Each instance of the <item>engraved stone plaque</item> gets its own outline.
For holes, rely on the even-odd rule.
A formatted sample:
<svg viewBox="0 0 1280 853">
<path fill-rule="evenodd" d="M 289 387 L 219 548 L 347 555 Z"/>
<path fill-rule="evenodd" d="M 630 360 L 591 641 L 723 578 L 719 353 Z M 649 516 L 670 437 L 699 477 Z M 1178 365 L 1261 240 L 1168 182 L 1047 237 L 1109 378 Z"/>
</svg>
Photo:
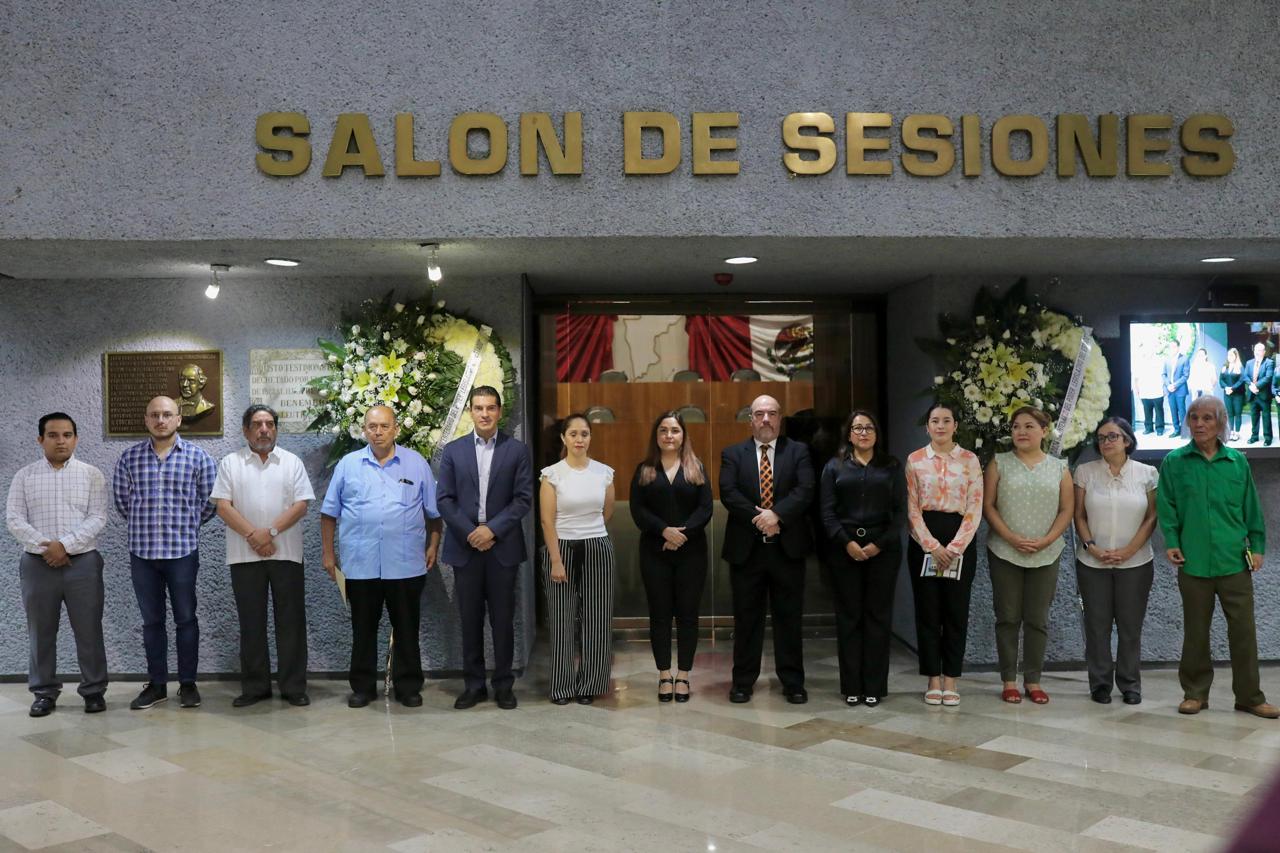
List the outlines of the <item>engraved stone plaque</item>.
<svg viewBox="0 0 1280 853">
<path fill-rule="evenodd" d="M 304 433 L 312 418 L 306 411 L 320 400 L 316 391 L 305 387 L 310 380 L 327 375 L 330 371 L 324 354 L 320 349 L 251 349 L 249 355 L 251 403 L 261 403 L 272 407 L 279 416 L 278 433 Z"/>
<path fill-rule="evenodd" d="M 109 352 L 104 354 L 103 381 L 104 417 L 107 437 L 147 435 L 144 420 L 147 403 L 156 396 L 169 396 L 177 403 L 182 417 L 181 434 L 191 436 L 223 436 L 222 419 L 223 353 L 219 350 L 157 351 Z"/>
</svg>

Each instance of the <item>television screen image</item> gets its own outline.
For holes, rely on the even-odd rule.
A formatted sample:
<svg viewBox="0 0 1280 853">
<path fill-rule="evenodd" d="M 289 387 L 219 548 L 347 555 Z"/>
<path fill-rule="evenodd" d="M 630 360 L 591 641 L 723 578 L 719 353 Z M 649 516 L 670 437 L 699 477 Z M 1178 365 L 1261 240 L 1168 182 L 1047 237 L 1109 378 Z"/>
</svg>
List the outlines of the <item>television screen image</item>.
<svg viewBox="0 0 1280 853">
<path fill-rule="evenodd" d="M 1224 438 L 1230 446 L 1248 451 L 1280 446 L 1280 430 L 1277 426 L 1277 399 L 1280 395 L 1280 369 L 1277 365 L 1277 348 L 1280 343 L 1280 320 L 1262 318 L 1189 321 L 1135 321 L 1128 324 L 1131 418 L 1140 451 L 1166 451 L 1185 444 L 1191 437 L 1184 418 L 1190 401 L 1207 394 L 1221 399 L 1226 406 L 1229 428 Z"/>
</svg>

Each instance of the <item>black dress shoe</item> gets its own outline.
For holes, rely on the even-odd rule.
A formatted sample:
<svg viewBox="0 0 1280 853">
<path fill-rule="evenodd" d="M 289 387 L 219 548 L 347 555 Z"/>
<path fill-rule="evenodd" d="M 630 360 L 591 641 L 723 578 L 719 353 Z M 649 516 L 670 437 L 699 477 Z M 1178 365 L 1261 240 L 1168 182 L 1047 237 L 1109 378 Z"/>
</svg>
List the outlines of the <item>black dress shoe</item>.
<svg viewBox="0 0 1280 853">
<path fill-rule="evenodd" d="M 1124 691 L 1122 696 L 1124 704 L 1133 705 L 1141 704 L 1142 700 L 1140 692 L 1135 691 Z"/>
<path fill-rule="evenodd" d="M 362 708 L 367 706 L 377 697 L 373 695 L 362 693 L 354 692 L 348 696 L 347 704 L 349 708 Z"/>
<path fill-rule="evenodd" d="M 748 689 L 737 687 L 732 687 L 729 693 L 729 700 L 733 703 L 746 703 L 752 700 L 752 691 Z"/>
<path fill-rule="evenodd" d="M 309 706 L 311 703 L 308 694 L 304 693 L 285 695 L 283 698 L 291 705 L 297 707 Z"/>
<path fill-rule="evenodd" d="M 1248 440 L 1247 444 L 1255 444 L 1259 442 L 1259 438 L 1257 437 L 1252 437 Z"/>
<path fill-rule="evenodd" d="M 84 697 L 84 709 L 85 713 L 99 713 L 105 711 L 106 707 L 105 699 L 102 693 L 88 695 Z"/>
<path fill-rule="evenodd" d="M 463 710 L 471 708 L 482 701 L 487 701 L 488 697 L 487 689 L 482 687 L 475 689 L 467 689 L 455 699 L 454 708 L 459 710 Z"/>
<path fill-rule="evenodd" d="M 422 695 L 416 692 L 408 694 L 397 694 L 396 698 L 399 703 L 406 707 L 421 707 L 423 703 Z"/>
<path fill-rule="evenodd" d="M 571 701 L 569 697 L 562 697 L 558 698 L 552 698 L 550 701 L 554 704 L 561 706 L 566 705 Z"/>
<path fill-rule="evenodd" d="M 869 695 L 864 698 L 864 704 L 869 708 L 877 708 L 880 702 L 880 697 Z"/>
<path fill-rule="evenodd" d="M 37 696 L 30 707 L 29 716 L 34 717 L 40 717 L 47 716 L 55 710 L 57 700 L 53 697 L 43 696 Z"/>
<path fill-rule="evenodd" d="M 576 698 L 577 703 L 581 705 L 591 705 L 594 701 L 594 697 L 590 695 L 581 695 Z"/>
<path fill-rule="evenodd" d="M 268 691 L 267 693 L 251 695 L 252 694 L 242 694 L 233 699 L 232 705 L 236 708 L 248 707 L 266 699 L 270 699 L 272 694 Z"/>
<path fill-rule="evenodd" d="M 1100 686 L 1095 688 L 1091 692 L 1091 700 L 1100 704 L 1110 704 L 1112 701 L 1111 691 L 1110 687 Z"/>
<path fill-rule="evenodd" d="M 847 695 L 843 697 L 847 706 L 853 707 L 862 703 L 862 697 L 855 695 Z"/>
<path fill-rule="evenodd" d="M 808 700 L 807 692 L 802 687 L 801 689 L 785 692 L 784 694 L 787 702 L 791 704 L 805 704 Z"/>
<path fill-rule="evenodd" d="M 507 710 L 515 709 L 518 704 L 517 698 L 511 689 L 508 688 L 503 690 L 497 690 L 495 693 L 495 699 L 496 703 L 500 709 Z"/>
</svg>

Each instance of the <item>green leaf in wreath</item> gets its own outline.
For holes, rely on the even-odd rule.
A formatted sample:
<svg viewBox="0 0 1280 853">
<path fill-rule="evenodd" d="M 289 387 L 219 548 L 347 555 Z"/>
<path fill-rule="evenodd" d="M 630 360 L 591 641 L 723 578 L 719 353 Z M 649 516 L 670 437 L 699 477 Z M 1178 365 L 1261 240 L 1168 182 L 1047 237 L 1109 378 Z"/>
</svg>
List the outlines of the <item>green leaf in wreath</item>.
<svg viewBox="0 0 1280 853">
<path fill-rule="evenodd" d="M 344 347 L 333 342 L 318 338 L 317 342 L 319 346 L 326 354 L 335 356 L 341 361 L 345 360 L 347 354 Z"/>
</svg>

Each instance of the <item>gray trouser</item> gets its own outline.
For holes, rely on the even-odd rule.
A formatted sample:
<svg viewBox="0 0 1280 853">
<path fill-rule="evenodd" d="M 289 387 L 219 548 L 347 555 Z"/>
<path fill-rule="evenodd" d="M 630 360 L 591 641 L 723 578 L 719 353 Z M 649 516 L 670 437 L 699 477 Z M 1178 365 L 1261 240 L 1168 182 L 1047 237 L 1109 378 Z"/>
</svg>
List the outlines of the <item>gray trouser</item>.
<svg viewBox="0 0 1280 853">
<path fill-rule="evenodd" d="M 1077 587 L 1083 600 L 1086 660 L 1091 691 L 1104 686 L 1109 692 L 1113 685 L 1123 692 L 1141 692 L 1140 662 L 1141 658 L 1141 633 L 1154 573 L 1152 561 L 1132 568 L 1095 568 L 1077 561 Z M 1110 651 L 1113 623 L 1118 634 L 1115 661 Z"/>
<path fill-rule="evenodd" d="M 71 565 L 60 568 L 49 567 L 41 556 L 24 553 L 20 561 L 20 585 L 28 626 L 30 653 L 29 690 L 36 695 L 56 698 L 63 687 L 56 674 L 57 662 L 56 642 L 64 601 L 76 644 L 81 677 L 78 693 L 83 696 L 103 693 L 107 685 L 107 666 L 102 624 L 104 600 L 103 561 L 97 550 L 70 557 Z"/>
</svg>

